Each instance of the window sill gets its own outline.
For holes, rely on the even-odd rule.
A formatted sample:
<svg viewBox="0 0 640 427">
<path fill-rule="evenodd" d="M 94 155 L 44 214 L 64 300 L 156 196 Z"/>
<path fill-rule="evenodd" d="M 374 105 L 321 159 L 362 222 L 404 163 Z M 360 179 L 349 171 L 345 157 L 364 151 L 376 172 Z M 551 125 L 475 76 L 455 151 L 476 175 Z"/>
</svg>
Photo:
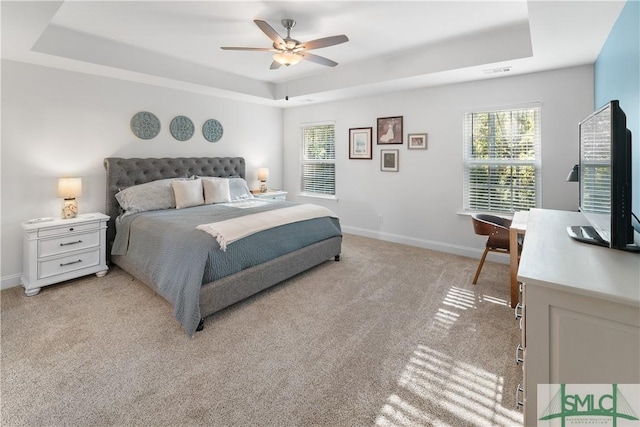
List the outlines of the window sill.
<svg viewBox="0 0 640 427">
<path fill-rule="evenodd" d="M 296 194 L 296 196 L 301 197 L 320 199 L 327 200 L 332 200 L 336 202 L 339 200 L 337 196 L 333 195 L 329 195 L 313 193 L 303 192 L 301 192 Z"/>
</svg>

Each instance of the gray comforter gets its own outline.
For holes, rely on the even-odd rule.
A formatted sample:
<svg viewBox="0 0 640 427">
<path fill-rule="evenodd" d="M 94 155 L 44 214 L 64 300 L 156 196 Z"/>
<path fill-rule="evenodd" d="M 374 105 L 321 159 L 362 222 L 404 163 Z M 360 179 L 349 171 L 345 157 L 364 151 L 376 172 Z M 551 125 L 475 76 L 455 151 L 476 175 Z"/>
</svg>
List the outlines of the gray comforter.
<svg viewBox="0 0 640 427">
<path fill-rule="evenodd" d="M 237 208 L 234 203 L 201 206 L 178 210 L 174 209 L 131 214 L 119 219 L 112 254 L 124 256 L 154 282 L 162 296 L 173 304 L 175 317 L 180 321 L 186 333 L 190 336 L 194 334 L 200 320 L 199 295 L 202 284 L 207 283 L 296 250 L 322 240 L 342 235 L 338 219 L 327 217 L 293 223 L 257 233 L 227 245 L 227 250 L 223 252 L 214 237 L 195 228 L 200 225 L 293 205 L 291 202 L 256 202 L 254 207 Z M 237 206 L 246 206 L 247 202 L 238 202 Z"/>
</svg>

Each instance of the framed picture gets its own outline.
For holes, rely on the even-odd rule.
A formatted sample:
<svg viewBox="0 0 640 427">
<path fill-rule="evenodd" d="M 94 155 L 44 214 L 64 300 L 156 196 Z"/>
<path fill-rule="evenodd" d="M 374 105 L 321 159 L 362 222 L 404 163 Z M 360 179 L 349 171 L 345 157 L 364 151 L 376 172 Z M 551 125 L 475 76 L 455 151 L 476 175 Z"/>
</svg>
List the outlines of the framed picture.
<svg viewBox="0 0 640 427">
<path fill-rule="evenodd" d="M 382 149 L 381 152 L 381 171 L 387 171 L 398 172 L 399 150 L 395 149 Z"/>
<path fill-rule="evenodd" d="M 349 159 L 372 159 L 372 126 L 367 128 L 349 128 Z"/>
<path fill-rule="evenodd" d="M 427 149 L 427 133 L 422 133 L 420 134 L 408 134 L 408 149 Z"/>
<path fill-rule="evenodd" d="M 403 144 L 403 116 L 398 116 L 396 117 L 377 118 L 377 144 Z"/>
</svg>

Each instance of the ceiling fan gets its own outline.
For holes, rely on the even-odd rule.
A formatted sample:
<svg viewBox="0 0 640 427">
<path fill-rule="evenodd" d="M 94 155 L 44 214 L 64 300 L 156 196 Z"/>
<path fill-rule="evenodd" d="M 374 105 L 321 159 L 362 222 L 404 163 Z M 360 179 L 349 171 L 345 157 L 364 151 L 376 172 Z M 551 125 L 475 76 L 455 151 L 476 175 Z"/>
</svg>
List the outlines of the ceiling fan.
<svg viewBox="0 0 640 427">
<path fill-rule="evenodd" d="M 335 45 L 349 41 L 346 35 L 341 35 L 333 36 L 317 39 L 303 43 L 290 37 L 290 31 L 296 25 L 296 21 L 292 19 L 284 19 L 280 22 L 287 31 L 287 36 L 283 39 L 267 22 L 260 20 L 254 20 L 253 22 L 274 42 L 271 48 L 241 47 L 220 47 L 224 50 L 257 51 L 264 51 L 275 52 L 270 69 L 278 69 L 283 65 L 288 66 L 297 64 L 303 59 L 323 65 L 333 67 L 339 64 L 327 58 L 309 53 L 308 50 L 316 49 Z"/>
</svg>

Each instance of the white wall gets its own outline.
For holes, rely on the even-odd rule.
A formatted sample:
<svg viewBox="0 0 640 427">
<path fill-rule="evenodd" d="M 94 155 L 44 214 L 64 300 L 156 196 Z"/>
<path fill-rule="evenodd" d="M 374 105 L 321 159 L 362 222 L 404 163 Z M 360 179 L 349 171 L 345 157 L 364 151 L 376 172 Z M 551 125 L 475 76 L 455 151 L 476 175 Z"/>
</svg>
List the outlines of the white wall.
<svg viewBox="0 0 640 427">
<path fill-rule="evenodd" d="M 22 235 L 20 223 L 30 218 L 59 215 L 61 200 L 57 198 L 57 178 L 61 176 L 78 176 L 83 178 L 83 196 L 78 199 L 80 212 L 104 211 L 105 189 L 103 161 L 104 157 L 159 157 L 244 156 L 247 162 L 247 180 L 252 188 L 257 186 L 257 167 L 270 167 L 270 184 L 275 187 L 282 186 L 282 109 L 269 107 L 165 88 L 3 60 L 2 74 L 1 239 L 1 268 L 2 288 L 18 285 L 22 269 Z M 130 118 L 139 111 L 151 111 L 161 120 L 161 133 L 152 140 L 138 139 L 130 130 Z M 190 140 L 182 142 L 175 140 L 169 133 L 169 123 L 176 115 L 187 115 L 194 123 L 196 131 Z M 204 121 L 213 117 L 224 125 L 224 135 L 218 143 L 210 143 L 204 139 L 200 130 Z"/>
<path fill-rule="evenodd" d="M 68 175 L 82 176 L 84 194 L 79 200 L 81 212 L 104 211 L 104 171 L 101 160 L 106 157 L 244 156 L 247 160 L 248 182 L 256 188 L 257 167 L 270 167 L 270 187 L 289 190 L 291 200 L 312 201 L 329 207 L 338 213 L 345 231 L 353 233 L 471 256 L 479 256 L 485 240 L 473 234 L 469 218 L 458 214 L 462 207 L 462 124 L 464 112 L 480 108 L 513 106 L 521 103 L 540 102 L 542 106 L 543 208 L 576 209 L 578 200 L 577 185 L 563 181 L 578 157 L 577 122 L 591 112 L 593 103 L 593 72 L 591 66 L 438 87 L 294 108 L 284 110 L 171 89 L 2 60 L 1 238 L 2 244 L 0 276 L 3 288 L 17 285 L 22 268 L 20 223 L 29 218 L 58 215 L 61 201 L 56 194 L 57 177 Z M 337 202 L 296 197 L 299 186 L 299 124 L 320 121 L 335 121 L 337 136 Z M 376 117 L 404 116 L 404 133 L 429 133 L 428 150 L 407 150 L 407 146 L 374 146 L 374 160 L 348 160 L 348 128 L 373 126 L 375 139 Z M 216 118 L 224 125 L 224 137 L 216 144 L 209 143 L 197 132 L 191 140 L 179 143 L 168 132 L 169 121 L 176 115 L 186 115 L 192 119 L 198 131 L 205 119 Z M 162 129 L 158 137 L 145 141 L 134 136 L 129 127 L 131 116 L 142 110 L 154 112 L 161 119 Z M 380 148 L 400 148 L 400 172 L 380 172 Z"/>
<path fill-rule="evenodd" d="M 288 109 L 284 113 L 284 187 L 295 200 L 311 200 L 294 196 L 299 189 L 299 124 L 320 121 L 334 121 L 336 125 L 336 170 L 337 202 L 311 199 L 336 211 L 345 231 L 363 235 L 477 257 L 483 248 L 486 239 L 474 235 L 469 217 L 457 213 L 462 211 L 463 195 L 462 133 L 464 112 L 477 109 L 506 107 L 525 103 L 540 102 L 542 110 L 542 208 L 576 210 L 578 201 L 578 186 L 564 181 L 568 173 L 578 161 L 578 122 L 593 109 L 593 71 L 591 65 L 555 71 L 458 84 Z M 371 127 L 374 133 L 373 160 L 348 160 L 348 128 Z M 375 142 L 377 117 L 403 116 L 405 145 L 377 146 Z M 380 152 L 381 148 L 399 148 L 399 172 L 380 172 Z M 406 133 L 428 133 L 428 150 L 407 150 Z"/>
</svg>

